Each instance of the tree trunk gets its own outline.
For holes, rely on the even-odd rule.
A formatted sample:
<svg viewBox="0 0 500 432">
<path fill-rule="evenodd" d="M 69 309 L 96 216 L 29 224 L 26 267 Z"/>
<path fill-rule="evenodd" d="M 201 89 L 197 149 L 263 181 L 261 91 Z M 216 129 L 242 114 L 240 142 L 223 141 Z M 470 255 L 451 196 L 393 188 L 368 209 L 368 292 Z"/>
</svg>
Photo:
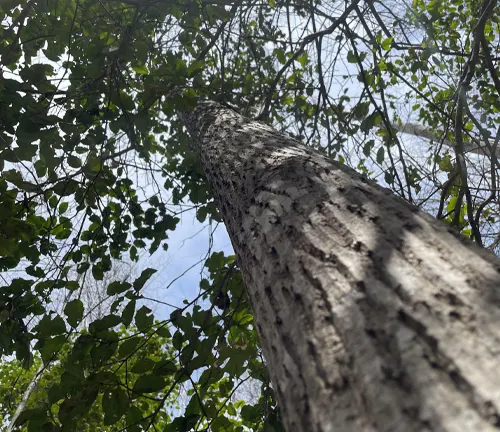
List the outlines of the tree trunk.
<svg viewBox="0 0 500 432">
<path fill-rule="evenodd" d="M 44 363 L 40 359 L 40 365 L 36 371 L 34 376 L 28 385 L 23 394 L 21 400 L 14 413 L 10 420 L 5 432 L 11 432 L 15 430 L 17 420 L 21 414 L 27 407 L 28 402 L 31 395 L 37 387 L 40 380 L 45 369 Z"/>
<path fill-rule="evenodd" d="M 181 118 L 194 139 L 205 171 L 238 257 L 255 316 L 256 323 L 286 429 L 290 432 L 301 431 L 333 432 L 348 431 L 487 431 L 500 429 L 500 266 L 497 258 L 454 233 L 450 228 L 349 169 L 263 124 L 252 121 L 214 103 L 202 102 L 194 113 L 181 112 Z"/>
</svg>

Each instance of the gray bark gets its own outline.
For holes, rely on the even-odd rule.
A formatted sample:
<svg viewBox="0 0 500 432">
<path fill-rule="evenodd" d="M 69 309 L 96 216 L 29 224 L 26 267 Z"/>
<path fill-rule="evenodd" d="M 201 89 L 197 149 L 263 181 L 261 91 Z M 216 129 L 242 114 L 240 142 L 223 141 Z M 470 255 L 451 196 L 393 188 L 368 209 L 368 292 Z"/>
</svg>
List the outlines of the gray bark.
<svg viewBox="0 0 500 432">
<path fill-rule="evenodd" d="M 349 169 L 260 123 L 254 122 L 218 105 L 201 102 L 194 113 L 182 112 L 181 117 L 197 145 L 203 166 L 237 254 L 254 312 L 257 326 L 286 429 L 291 431 L 487 431 L 500 429 L 500 266 L 497 258 L 453 233 L 450 228 Z"/>
<path fill-rule="evenodd" d="M 31 395 L 37 387 L 43 373 L 45 369 L 43 362 L 41 361 L 40 365 L 31 381 L 28 385 L 22 396 L 20 403 L 17 407 L 15 412 L 10 420 L 5 432 L 11 432 L 15 430 L 17 420 L 21 414 L 26 408 Z"/>
<path fill-rule="evenodd" d="M 412 123 L 408 123 L 400 125 L 396 122 L 391 125 L 396 131 L 431 140 L 437 143 L 441 143 L 452 149 L 455 147 L 453 142 L 443 137 L 440 137 L 424 127 L 420 125 Z M 464 149 L 466 153 L 472 153 L 480 155 L 485 155 L 489 157 L 494 144 L 494 139 L 487 142 L 483 141 L 475 142 L 464 142 Z M 499 156 L 499 151 L 495 150 L 495 155 Z"/>
</svg>

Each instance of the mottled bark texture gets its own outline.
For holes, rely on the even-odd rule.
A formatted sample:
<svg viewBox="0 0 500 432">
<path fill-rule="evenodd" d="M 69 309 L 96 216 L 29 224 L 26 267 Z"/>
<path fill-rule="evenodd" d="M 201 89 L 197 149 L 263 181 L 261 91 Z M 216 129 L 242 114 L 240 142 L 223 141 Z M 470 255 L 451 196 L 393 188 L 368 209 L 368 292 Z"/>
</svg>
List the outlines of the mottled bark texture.
<svg viewBox="0 0 500 432">
<path fill-rule="evenodd" d="M 194 113 L 180 114 L 199 150 L 202 163 L 228 230 L 242 270 L 286 429 L 290 432 L 303 431 L 331 432 L 349 431 L 487 431 L 500 429 L 500 267 L 498 259 L 452 233 L 448 227 L 396 197 L 391 192 L 365 180 L 358 174 L 265 125 L 252 121 L 214 103 L 202 102 Z"/>
</svg>

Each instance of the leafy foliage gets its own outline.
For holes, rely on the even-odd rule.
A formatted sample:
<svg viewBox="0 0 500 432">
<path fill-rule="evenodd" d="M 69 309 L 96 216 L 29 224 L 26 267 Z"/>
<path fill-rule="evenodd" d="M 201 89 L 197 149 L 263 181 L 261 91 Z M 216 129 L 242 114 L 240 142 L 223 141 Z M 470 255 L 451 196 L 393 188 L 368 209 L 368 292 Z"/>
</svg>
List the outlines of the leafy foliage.
<svg viewBox="0 0 500 432">
<path fill-rule="evenodd" d="M 128 426 L 129 430 L 141 430 L 141 425 L 148 424 L 148 417 L 158 410 L 156 425 L 167 424 L 170 419 L 169 412 L 159 404 L 162 397 L 166 399 L 171 413 L 177 405 L 178 390 L 173 387 L 173 377 L 163 378 L 158 374 L 159 380 L 163 385 L 155 391 L 155 398 L 145 397 L 131 388 L 132 384 L 142 379 L 142 372 L 129 367 L 133 364 L 147 359 L 154 364 L 168 357 L 175 357 L 173 352 L 166 351 L 169 345 L 168 340 L 153 333 L 148 339 L 140 339 L 132 332 L 121 329 L 113 334 L 117 342 L 113 353 L 103 339 L 98 341 L 92 335 L 84 331 L 71 337 L 62 347 L 57 362 L 44 362 L 37 356 L 30 370 L 24 371 L 18 361 L 3 362 L 0 368 L 1 383 L 0 394 L 3 418 L 10 417 L 31 381 L 36 384 L 26 409 L 16 422 L 27 426 L 20 430 L 39 430 L 118 431 Z M 103 353 L 107 358 L 107 365 L 98 369 L 95 359 L 101 360 Z M 12 390 L 13 377 L 17 382 Z M 50 411 L 46 411 L 43 407 L 51 407 Z"/>
<path fill-rule="evenodd" d="M 122 430 L 203 430 L 280 430 L 279 419 L 242 280 L 233 258 L 214 251 L 207 259 L 198 297 L 173 310 L 167 320 L 157 321 L 144 294 L 156 270 L 149 268 L 133 281 L 111 280 L 105 290 L 114 301 L 105 315 L 86 323 L 92 312 L 81 295 L 86 280 L 105 281 L 116 260 L 138 261 L 142 255 L 168 248 L 169 232 L 175 230 L 186 207 L 193 206 L 199 222 L 222 222 L 190 142 L 176 116 L 176 110 L 193 107 L 197 98 L 212 98 L 269 123 L 393 189 L 399 195 L 449 223 L 457 231 L 498 252 L 498 167 L 496 153 L 500 88 L 497 57 L 499 10 L 495 2 L 415 0 L 408 8 L 391 1 L 335 3 L 276 0 L 264 2 L 101 0 L 27 0 L 1 3 L 0 50 L 0 270 L 4 275 L 0 292 L 0 356 L 14 355 L 27 371 L 13 394 L 4 377 L 0 390 L 10 416 L 41 361 L 47 368 L 20 421 L 26 430 Z M 234 395 L 246 379 L 261 382 L 262 391 L 256 404 L 234 401 Z M 176 412 L 166 410 L 183 388 L 187 392 L 187 405 Z M 5 360 L 2 375 L 20 373 L 18 363 Z M 405 131 L 427 138 L 410 146 Z M 65 298 L 62 307 L 57 309 L 57 296 Z"/>
</svg>

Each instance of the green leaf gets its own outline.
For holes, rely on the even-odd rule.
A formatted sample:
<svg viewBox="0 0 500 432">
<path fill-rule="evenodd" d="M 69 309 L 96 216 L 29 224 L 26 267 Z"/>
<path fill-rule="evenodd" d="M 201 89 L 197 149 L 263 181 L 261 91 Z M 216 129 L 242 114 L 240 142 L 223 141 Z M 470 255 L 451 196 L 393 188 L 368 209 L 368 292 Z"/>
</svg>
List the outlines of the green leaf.
<svg viewBox="0 0 500 432">
<path fill-rule="evenodd" d="M 104 272 L 101 263 L 99 263 L 97 264 L 92 266 L 92 274 L 94 278 L 96 281 L 100 281 L 104 279 Z"/>
<path fill-rule="evenodd" d="M 60 215 L 65 213 L 67 210 L 69 206 L 69 203 L 67 202 L 62 202 L 59 206 L 59 207 L 58 211 Z"/>
<path fill-rule="evenodd" d="M 31 161 L 36 155 L 38 149 L 38 145 L 33 145 L 26 143 L 24 143 L 20 145 L 20 147 L 15 149 L 14 151 L 15 155 L 19 160 L 24 161 Z"/>
<path fill-rule="evenodd" d="M 126 340 L 120 345 L 119 352 L 120 357 L 127 357 L 133 353 L 141 341 L 141 338 L 137 337 L 136 337 L 131 338 Z"/>
<path fill-rule="evenodd" d="M 38 325 L 39 331 L 41 335 L 45 336 L 58 335 L 66 332 L 66 327 L 63 319 L 58 315 L 52 319 L 49 315 L 45 315 L 40 321 Z"/>
<path fill-rule="evenodd" d="M 127 305 L 124 308 L 122 312 L 122 322 L 125 327 L 128 327 L 131 323 L 133 319 L 135 311 L 136 304 L 136 300 L 134 299 L 130 301 L 129 301 Z"/>
<path fill-rule="evenodd" d="M 154 375 L 170 375 L 175 374 L 178 370 L 178 368 L 174 362 L 170 360 L 163 360 L 154 365 L 153 372 Z"/>
<path fill-rule="evenodd" d="M 162 337 L 169 338 L 171 337 L 171 334 L 167 326 L 161 326 L 163 327 L 159 327 L 156 331 L 157 334 Z"/>
<path fill-rule="evenodd" d="M 135 124 L 140 131 L 144 133 L 148 133 L 150 131 L 152 123 L 150 116 L 145 113 L 140 113 L 134 116 L 135 122 Z"/>
<path fill-rule="evenodd" d="M 258 405 L 251 405 L 247 404 L 242 407 L 241 412 L 241 416 L 245 421 L 249 422 L 253 422 L 259 419 L 260 416 L 259 409 Z"/>
<path fill-rule="evenodd" d="M 305 52 L 301 55 L 300 55 L 295 59 L 302 65 L 300 66 L 304 67 L 308 64 L 309 60 L 308 55 L 306 51 L 303 51 Z"/>
<path fill-rule="evenodd" d="M 67 316 L 67 320 L 70 325 L 75 329 L 81 321 L 83 317 L 84 311 L 84 307 L 83 302 L 79 299 L 74 299 L 66 304 L 64 311 L 65 315 Z"/>
<path fill-rule="evenodd" d="M 78 182 L 74 181 L 76 180 L 68 179 L 70 180 L 66 180 L 58 182 L 52 189 L 54 193 L 62 197 L 63 196 L 69 196 L 73 194 L 78 190 L 79 186 Z"/>
<path fill-rule="evenodd" d="M 190 63 L 187 70 L 188 74 L 190 77 L 194 76 L 197 72 L 202 71 L 205 66 L 205 62 L 202 60 L 197 60 Z"/>
<path fill-rule="evenodd" d="M 224 416 L 219 414 L 216 419 L 212 422 L 211 426 L 212 430 L 216 431 L 220 431 L 229 430 L 233 424 L 229 419 Z M 271 431 L 267 431 L 265 432 L 269 432 Z"/>
<path fill-rule="evenodd" d="M 369 140 L 364 144 L 363 149 L 363 154 L 367 157 L 369 157 L 371 153 L 371 151 L 375 145 L 375 141 L 372 139 L 373 140 Z"/>
<path fill-rule="evenodd" d="M 359 102 L 354 108 L 352 112 L 356 118 L 357 119 L 361 120 L 365 118 L 368 114 L 370 106 L 370 102 Z"/>
<path fill-rule="evenodd" d="M 285 64 L 286 62 L 286 57 L 285 52 L 283 49 L 279 48 L 275 48 L 273 51 L 273 55 L 276 56 L 276 57 L 280 64 Z"/>
<path fill-rule="evenodd" d="M 139 331 L 144 332 L 148 331 L 151 327 L 153 324 L 153 316 L 148 314 L 152 311 L 148 307 L 144 306 L 142 306 L 137 312 L 135 318 L 135 323 Z"/>
<path fill-rule="evenodd" d="M 138 74 L 143 75 L 147 75 L 149 71 L 145 65 L 140 63 L 135 63 L 131 65 L 131 68 Z"/>
<path fill-rule="evenodd" d="M 394 38 L 390 37 L 385 39 L 381 42 L 381 46 L 383 50 L 387 51 L 391 48 L 393 40 L 393 39 Z"/>
<path fill-rule="evenodd" d="M 138 359 L 134 364 L 131 369 L 131 372 L 139 374 L 150 372 L 153 368 L 155 364 L 155 362 L 151 359 L 146 357 L 144 358 Z"/>
<path fill-rule="evenodd" d="M 118 316 L 113 314 L 109 314 L 100 319 L 95 321 L 89 325 L 89 331 L 92 333 L 100 332 L 100 331 L 115 327 L 122 322 L 121 318 Z"/>
<path fill-rule="evenodd" d="M 347 58 L 348 63 L 357 63 L 357 58 L 353 51 L 349 50 L 351 51 L 348 51 Z"/>
<path fill-rule="evenodd" d="M 75 156 L 72 155 L 67 158 L 67 162 L 69 166 L 76 169 L 81 167 L 82 166 L 82 162 L 81 159 Z"/>
<path fill-rule="evenodd" d="M 107 292 L 107 294 L 111 296 L 123 293 L 131 287 L 131 283 L 125 282 L 115 281 L 108 285 Z"/>
<path fill-rule="evenodd" d="M 40 351 L 41 356 L 43 361 L 47 363 L 51 360 L 54 355 L 60 351 L 64 344 L 66 340 L 66 335 L 59 335 L 45 341 Z"/>
<path fill-rule="evenodd" d="M 113 332 L 103 332 L 98 334 L 103 336 L 103 341 L 97 345 L 93 347 L 90 351 L 90 355 L 94 367 L 98 368 L 110 361 L 114 355 L 116 351 L 118 345 L 115 340 L 115 342 L 106 340 L 105 337 L 110 337 L 117 334 Z"/>
<path fill-rule="evenodd" d="M 165 380 L 159 376 L 153 375 L 143 375 L 134 383 L 133 390 L 138 393 L 149 393 L 156 392 L 162 390 L 165 386 Z"/>
<path fill-rule="evenodd" d="M 384 160 L 385 155 L 385 151 L 384 147 L 380 147 L 378 151 L 377 152 L 376 157 L 377 163 L 382 164 Z"/>
<path fill-rule="evenodd" d="M 144 285 L 147 281 L 153 274 L 157 272 L 157 269 L 148 268 L 144 270 L 143 270 L 139 278 L 136 279 L 133 284 L 135 290 L 138 291 L 143 288 Z"/>
<path fill-rule="evenodd" d="M 234 315 L 234 321 L 239 325 L 243 325 L 248 324 L 252 322 L 254 318 L 252 314 L 249 313 L 245 310 L 243 310 L 238 313 Z"/>
<path fill-rule="evenodd" d="M 24 180 L 22 175 L 19 171 L 12 169 L 11 170 L 3 171 L 2 173 L 2 177 L 9 182 L 18 187 L 19 187 L 23 184 Z"/>
<path fill-rule="evenodd" d="M 46 166 L 42 160 L 37 160 L 34 164 L 34 166 L 37 176 L 40 178 L 46 175 L 47 173 L 47 168 Z"/>
<path fill-rule="evenodd" d="M 111 425 L 117 423 L 121 418 L 127 411 L 130 403 L 127 393 L 123 389 L 117 388 L 103 394 L 102 401 L 102 407 L 104 414 L 104 425 Z"/>
<path fill-rule="evenodd" d="M 163 432 L 188 432 L 194 429 L 200 418 L 200 415 L 195 414 L 182 417 L 176 417 L 173 422 L 166 426 L 163 430 Z"/>
<path fill-rule="evenodd" d="M 454 170 L 454 166 L 452 162 L 451 157 L 449 154 L 446 154 L 439 162 L 439 167 L 442 171 L 447 172 L 451 172 Z"/>
</svg>

